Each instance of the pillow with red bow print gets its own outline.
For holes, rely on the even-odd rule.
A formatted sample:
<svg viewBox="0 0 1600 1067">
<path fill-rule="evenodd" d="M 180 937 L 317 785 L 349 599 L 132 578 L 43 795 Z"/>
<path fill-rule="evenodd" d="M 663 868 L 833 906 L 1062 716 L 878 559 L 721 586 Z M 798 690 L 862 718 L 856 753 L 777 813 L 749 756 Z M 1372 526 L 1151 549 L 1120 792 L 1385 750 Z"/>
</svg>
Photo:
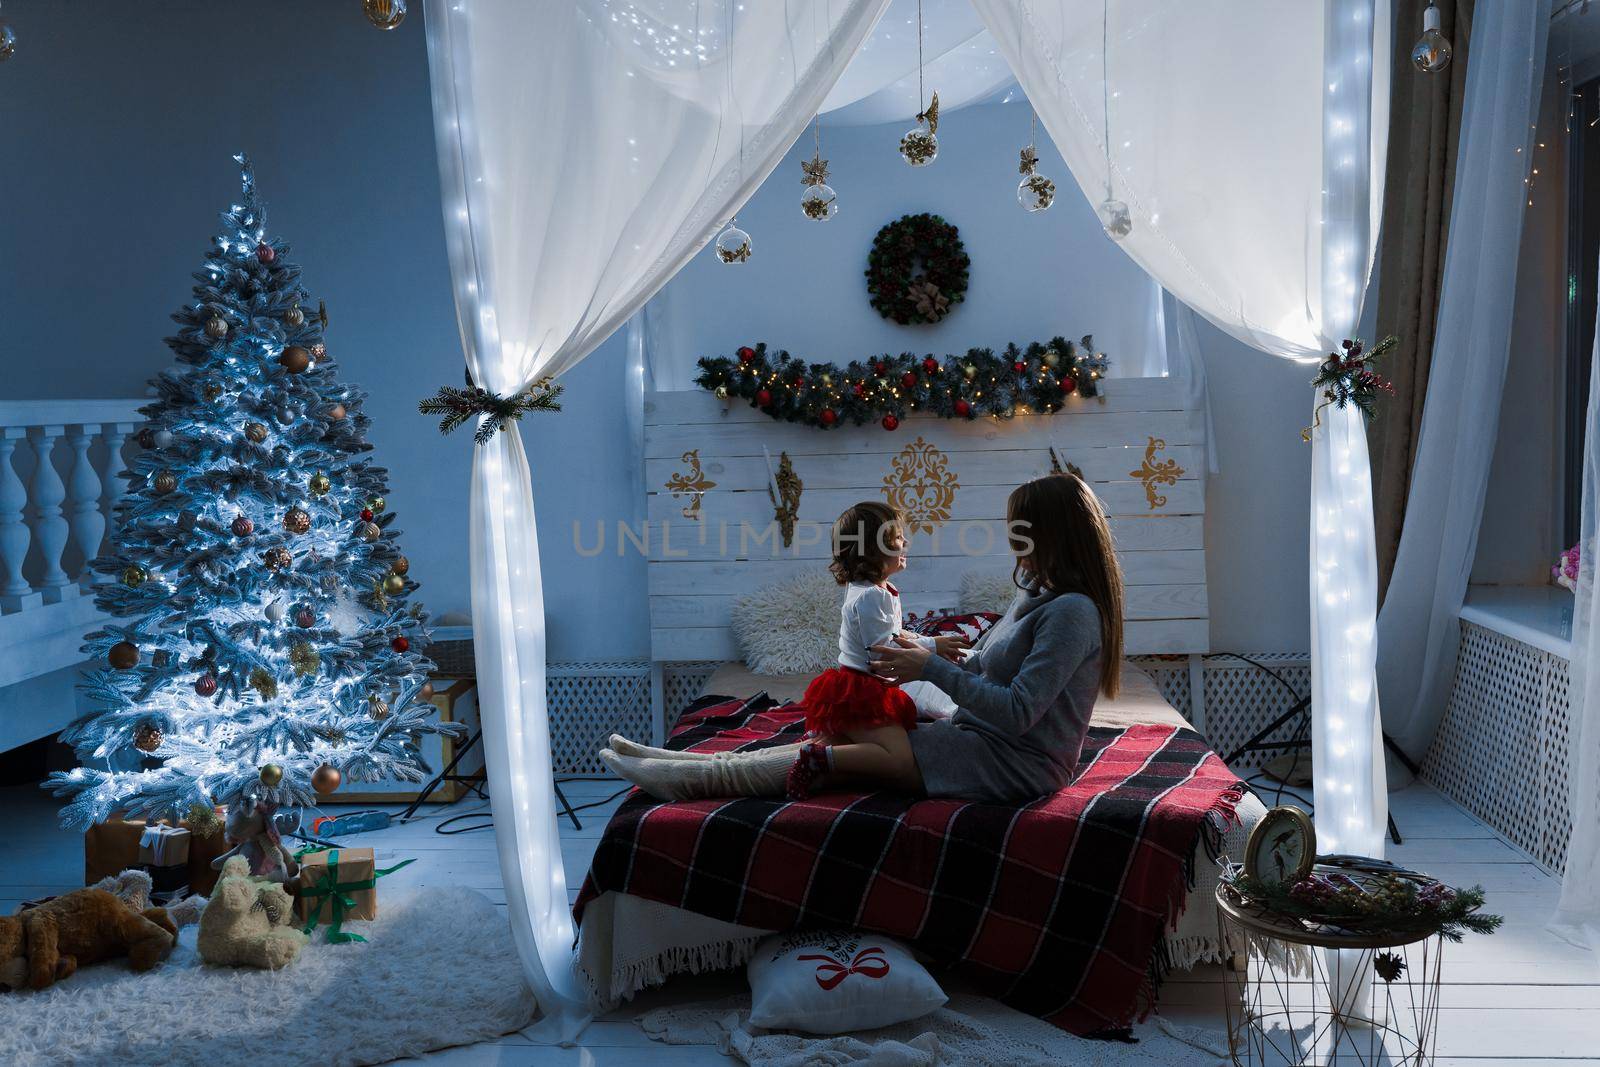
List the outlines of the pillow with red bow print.
<svg viewBox="0 0 1600 1067">
<path fill-rule="evenodd" d="M 873 1029 L 921 1017 L 944 1005 L 948 998 L 927 970 L 898 942 L 872 934 L 849 931 L 798 931 L 774 935 L 759 943 L 747 969 L 752 992 L 751 1024 L 769 1029 L 787 1029 L 819 1034 L 834 1034 Z"/>
</svg>

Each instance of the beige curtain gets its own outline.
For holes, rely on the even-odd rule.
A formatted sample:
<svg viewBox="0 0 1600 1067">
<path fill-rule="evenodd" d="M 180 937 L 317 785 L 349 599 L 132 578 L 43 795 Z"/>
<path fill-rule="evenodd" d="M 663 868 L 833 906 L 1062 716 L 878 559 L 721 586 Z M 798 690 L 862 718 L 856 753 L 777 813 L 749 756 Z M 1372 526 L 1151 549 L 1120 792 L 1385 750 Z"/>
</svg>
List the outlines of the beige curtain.
<svg viewBox="0 0 1600 1067">
<path fill-rule="evenodd" d="M 1394 335 L 1401 340 L 1384 371 L 1396 385 L 1396 395 L 1382 404 L 1367 428 L 1372 459 L 1374 510 L 1380 599 L 1388 587 L 1401 535 L 1429 377 L 1454 183 L 1474 0 L 1437 0 L 1443 33 L 1454 47 L 1454 60 L 1445 71 L 1430 75 L 1414 70 L 1409 53 L 1420 31 L 1427 0 L 1395 0 L 1396 22 L 1383 228 L 1378 251 L 1377 336 Z"/>
</svg>

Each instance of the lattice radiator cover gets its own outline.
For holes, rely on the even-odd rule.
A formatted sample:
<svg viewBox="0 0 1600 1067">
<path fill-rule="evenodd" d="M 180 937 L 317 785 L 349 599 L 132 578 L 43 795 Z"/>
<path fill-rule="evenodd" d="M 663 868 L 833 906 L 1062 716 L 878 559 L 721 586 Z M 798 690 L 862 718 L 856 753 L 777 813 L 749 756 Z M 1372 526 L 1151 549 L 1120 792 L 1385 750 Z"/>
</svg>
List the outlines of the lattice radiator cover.
<svg viewBox="0 0 1600 1067">
<path fill-rule="evenodd" d="M 1204 685 L 1201 733 L 1219 754 L 1227 754 L 1295 704 L 1298 699 L 1310 691 L 1310 663 L 1304 653 L 1261 653 L 1249 655 L 1281 676 L 1295 690 L 1291 692 L 1264 670 L 1233 656 L 1219 654 L 1205 659 L 1202 669 Z M 1169 703 L 1193 721 L 1191 679 L 1187 657 L 1133 657 L 1129 660 L 1152 677 Z M 1257 768 L 1280 753 L 1256 751 L 1245 753 L 1230 766 L 1237 772 Z M 1274 740 L 1291 740 L 1292 724 L 1272 735 Z"/>
<path fill-rule="evenodd" d="M 1563 871 L 1570 824 L 1568 788 L 1569 661 L 1476 624 L 1463 620 L 1455 680 L 1445 715 L 1423 764 L 1422 777 L 1554 872 Z"/>
</svg>

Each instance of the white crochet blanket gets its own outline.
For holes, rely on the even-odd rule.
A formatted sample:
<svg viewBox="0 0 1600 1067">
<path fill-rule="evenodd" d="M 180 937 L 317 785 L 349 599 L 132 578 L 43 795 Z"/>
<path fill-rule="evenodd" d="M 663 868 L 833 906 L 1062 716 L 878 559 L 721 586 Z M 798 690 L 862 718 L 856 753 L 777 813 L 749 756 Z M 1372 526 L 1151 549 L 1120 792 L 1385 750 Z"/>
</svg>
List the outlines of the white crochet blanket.
<svg viewBox="0 0 1600 1067">
<path fill-rule="evenodd" d="M 774 931 L 734 924 L 626 894 L 609 891 L 587 905 L 580 930 L 577 967 L 596 1012 L 605 1012 L 643 989 L 661 984 L 673 974 L 710 972 L 741 966 L 748 961 L 756 943 Z M 1167 963 L 1174 970 L 1187 970 L 1199 964 L 1222 962 L 1227 955 L 1219 937 L 1214 895 L 1221 869 L 1197 842 L 1195 858 L 1196 885 L 1188 895 L 1188 906 L 1166 937 Z M 1249 832 L 1266 812 L 1262 802 L 1248 792 L 1236 807 L 1238 821 L 1224 836 L 1222 854 L 1241 862 Z"/>
<path fill-rule="evenodd" d="M 851 1035 L 816 1037 L 750 1026 L 748 996 L 711 1003 L 659 1009 L 640 1016 L 636 1021 L 650 1038 L 669 1044 L 712 1045 L 754 1067 L 843 1067 L 850 1064 L 877 1067 L 1051 1067 L 1068 1064 L 1080 1067 L 1209 1067 L 1227 1062 L 1225 1034 L 1171 1024 L 1158 1018 L 1135 1028 L 1136 1043 L 1084 1040 L 986 997 L 958 993 L 942 1008 L 921 1019 Z"/>
</svg>

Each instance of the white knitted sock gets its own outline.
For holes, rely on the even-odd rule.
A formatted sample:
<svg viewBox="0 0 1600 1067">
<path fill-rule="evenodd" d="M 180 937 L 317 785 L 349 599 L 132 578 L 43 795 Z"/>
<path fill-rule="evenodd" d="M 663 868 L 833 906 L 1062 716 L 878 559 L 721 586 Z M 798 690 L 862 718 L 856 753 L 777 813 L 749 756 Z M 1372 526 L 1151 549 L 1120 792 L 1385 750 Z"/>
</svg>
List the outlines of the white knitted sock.
<svg viewBox="0 0 1600 1067">
<path fill-rule="evenodd" d="M 740 753 L 732 751 L 704 752 L 692 752 L 653 747 L 635 743 L 618 734 L 612 734 L 608 742 L 608 747 L 618 755 L 636 758 L 646 758 L 670 760 L 702 760 L 715 759 L 724 760 Z M 778 746 L 763 751 L 776 751 L 780 748 L 791 753 L 791 758 L 798 753 L 803 743 L 795 743 L 790 745 Z"/>
<path fill-rule="evenodd" d="M 795 759 L 794 753 L 783 749 L 770 749 L 744 753 L 729 753 L 725 759 L 679 760 L 628 757 L 604 748 L 600 753 L 602 760 L 616 773 L 658 799 L 674 801 L 713 797 L 757 796 L 784 796 L 788 772 Z"/>
</svg>

